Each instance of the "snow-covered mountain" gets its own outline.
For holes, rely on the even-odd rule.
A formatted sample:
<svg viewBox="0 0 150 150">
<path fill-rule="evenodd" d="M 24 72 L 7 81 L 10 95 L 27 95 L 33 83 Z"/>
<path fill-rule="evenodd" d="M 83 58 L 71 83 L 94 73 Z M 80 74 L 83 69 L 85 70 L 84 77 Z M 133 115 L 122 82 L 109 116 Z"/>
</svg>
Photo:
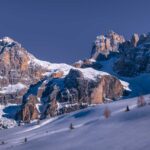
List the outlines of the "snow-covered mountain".
<svg viewBox="0 0 150 150">
<path fill-rule="evenodd" d="M 43 77 L 43 74 L 50 70 L 50 63 L 36 59 L 36 58 L 21 46 L 21 44 L 8 37 L 3 37 L 5 38 L 0 39 L 0 103 L 5 103 L 9 102 L 14 103 L 21 102 L 22 96 L 27 90 L 30 85 L 37 82 L 39 80 Z"/>
<path fill-rule="evenodd" d="M 5 105 L 8 103 L 17 104 L 21 104 L 20 109 L 14 110 L 16 113 L 16 120 L 22 120 L 28 122 L 31 120 L 42 118 L 48 116 L 52 117 L 64 113 L 69 112 L 80 109 L 86 107 L 90 104 L 97 104 L 102 103 L 106 100 L 116 100 L 120 99 L 128 88 L 128 83 L 122 81 L 113 76 L 108 73 L 97 70 L 93 68 L 77 68 L 70 65 L 64 64 L 59 64 L 51 63 L 39 60 L 31 54 L 19 43 L 9 37 L 5 37 L 0 40 L 0 99 L 0 103 Z"/>
<path fill-rule="evenodd" d="M 99 71 L 102 67 L 102 62 L 110 59 L 116 57 L 116 61 L 114 62 L 112 67 L 115 72 L 121 76 L 132 77 L 140 74 L 141 73 L 149 73 L 150 71 L 150 33 L 138 35 L 139 34 L 134 34 L 131 38 L 131 40 L 127 40 L 122 36 L 114 32 L 109 32 L 109 33 L 105 35 L 106 36 L 102 35 L 97 36 L 95 41 L 93 47 L 90 59 L 82 60 L 84 61 L 79 61 L 74 64 L 74 66 L 83 68 L 86 67 L 93 67 Z"/>
<path fill-rule="evenodd" d="M 127 40 L 122 36 L 114 32 L 109 32 L 108 34 L 97 36 L 92 49 L 91 56 L 87 59 L 76 62 L 72 65 L 62 63 L 58 64 L 42 61 L 32 55 L 17 42 L 9 37 L 5 37 L 0 40 L 0 129 L 11 128 L 6 130 L 0 130 L 0 149 L 4 150 L 9 149 L 16 150 L 37 149 L 41 149 L 41 144 L 43 150 L 51 149 L 55 150 L 62 149 L 60 150 L 92 149 L 96 150 L 101 149 L 106 150 L 110 149 L 115 150 L 142 150 L 140 149 L 149 150 L 149 131 L 150 95 L 146 95 L 150 93 L 150 66 L 150 34 L 144 34 L 139 37 L 138 34 L 134 34 L 130 40 Z M 144 97 L 137 98 L 140 95 L 145 95 Z M 138 107 L 140 103 L 143 107 Z"/>
<path fill-rule="evenodd" d="M 97 36 L 102 38 L 96 38 L 96 39 L 93 46 L 92 53 L 91 57 L 87 59 L 78 61 L 73 64 L 76 68 L 84 68 L 91 67 L 96 69 L 97 70 L 105 71 L 106 72 L 117 77 L 118 78 L 127 82 L 128 82 L 132 91 L 130 94 L 131 97 L 143 94 L 147 94 L 150 93 L 150 76 L 149 72 L 150 72 L 149 68 L 150 64 L 150 44 L 149 46 L 150 38 L 150 33 L 138 35 L 137 33 L 133 34 L 130 40 L 126 40 L 123 36 L 118 34 L 114 32 L 109 32 L 109 33 L 104 36 L 104 35 Z M 106 46 L 107 41 L 112 41 L 111 44 L 107 44 L 110 46 Z M 116 47 L 113 51 L 112 47 Z M 111 38 L 114 36 L 116 38 Z"/>
<path fill-rule="evenodd" d="M 150 81 L 150 77 L 149 74 L 140 74 L 140 76 L 134 77 L 127 77 L 130 76 L 138 75 L 138 73 L 148 72 L 150 58 L 149 53 L 150 48 L 148 43 L 149 39 L 149 34 L 139 36 L 136 34 L 133 35 L 130 41 L 126 40 L 123 36 L 111 31 L 107 34 L 97 36 L 92 49 L 92 53 L 90 58 L 76 62 L 72 65 L 64 64 L 65 63 L 58 64 L 42 61 L 36 58 L 20 45 L 21 44 L 8 37 L 4 37 L 0 42 L 0 103 L 3 104 L 11 103 L 20 105 L 18 107 L 14 107 L 15 117 L 16 120 L 21 120 L 25 122 L 29 122 L 36 119 L 42 119 L 48 117 L 52 117 L 84 108 L 92 104 L 98 104 L 118 100 L 125 96 L 135 96 L 150 93 L 148 81 Z M 11 115 L 7 111 L 7 115 L 3 115 L 8 119 Z M 129 60 L 134 65 L 128 65 Z M 145 69 L 141 68 L 145 66 Z"/>
</svg>

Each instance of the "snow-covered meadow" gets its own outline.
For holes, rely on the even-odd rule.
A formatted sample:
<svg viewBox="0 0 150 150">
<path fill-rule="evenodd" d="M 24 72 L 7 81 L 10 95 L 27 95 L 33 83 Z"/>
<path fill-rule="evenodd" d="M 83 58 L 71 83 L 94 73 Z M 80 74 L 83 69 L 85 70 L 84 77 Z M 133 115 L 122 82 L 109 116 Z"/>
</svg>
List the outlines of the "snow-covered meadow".
<svg viewBox="0 0 150 150">
<path fill-rule="evenodd" d="M 54 150 L 80 150 L 84 149 L 89 150 L 100 150 L 98 149 L 107 150 L 109 149 L 114 150 L 139 150 L 143 149 L 145 150 L 149 150 L 150 144 L 150 118 L 150 106 L 149 104 L 145 106 L 137 108 L 137 97 L 134 98 L 123 100 L 118 101 L 101 105 L 91 106 L 86 109 L 77 111 L 72 113 L 56 117 L 57 118 L 43 120 L 38 124 L 35 122 L 26 125 L 8 129 L 6 130 L 0 130 L 0 142 L 4 141 L 4 144 L 0 145 L 0 149 L 3 150 L 9 149 L 14 150 L 28 150 L 26 149 L 47 150 L 51 149 Z M 103 115 L 104 111 L 106 107 L 110 109 L 111 115 L 107 120 Z M 149 103 L 150 101 L 150 95 L 146 95 L 145 98 L 146 102 Z M 69 127 L 72 122 L 75 129 L 71 130 Z M 125 112 L 127 104 L 130 110 L 129 112 Z M 24 142 L 26 137 L 28 142 Z"/>
</svg>

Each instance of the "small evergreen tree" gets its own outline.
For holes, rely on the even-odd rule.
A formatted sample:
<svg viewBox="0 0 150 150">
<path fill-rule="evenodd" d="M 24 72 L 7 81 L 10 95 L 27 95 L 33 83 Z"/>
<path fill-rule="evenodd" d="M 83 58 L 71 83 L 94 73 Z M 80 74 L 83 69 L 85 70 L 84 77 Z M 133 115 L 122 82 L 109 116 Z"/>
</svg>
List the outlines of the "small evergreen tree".
<svg viewBox="0 0 150 150">
<path fill-rule="evenodd" d="M 3 141 L 1 141 L 1 145 L 4 145 L 6 143 Z"/>
<path fill-rule="evenodd" d="M 128 104 L 125 111 L 127 112 L 130 111 Z"/>
<path fill-rule="evenodd" d="M 74 128 L 73 124 L 71 123 L 69 127 L 70 129 L 71 130 L 75 129 Z"/>
<path fill-rule="evenodd" d="M 24 141 L 25 144 L 27 142 L 27 138 L 25 136 Z"/>
</svg>

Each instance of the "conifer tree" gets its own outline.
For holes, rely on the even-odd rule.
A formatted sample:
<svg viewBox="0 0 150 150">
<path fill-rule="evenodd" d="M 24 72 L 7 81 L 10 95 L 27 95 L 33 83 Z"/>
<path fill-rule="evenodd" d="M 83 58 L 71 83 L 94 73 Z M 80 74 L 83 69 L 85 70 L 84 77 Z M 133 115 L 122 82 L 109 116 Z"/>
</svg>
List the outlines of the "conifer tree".
<svg viewBox="0 0 150 150">
<path fill-rule="evenodd" d="M 72 123 L 71 123 L 69 127 L 71 131 L 73 128 L 74 130 L 74 127 Z"/>
</svg>

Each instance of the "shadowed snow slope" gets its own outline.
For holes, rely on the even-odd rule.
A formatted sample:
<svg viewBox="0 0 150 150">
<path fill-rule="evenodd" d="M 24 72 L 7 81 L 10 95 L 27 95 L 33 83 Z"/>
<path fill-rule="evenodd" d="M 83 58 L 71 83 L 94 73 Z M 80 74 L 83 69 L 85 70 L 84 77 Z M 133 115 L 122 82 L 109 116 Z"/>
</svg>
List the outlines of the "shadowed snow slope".
<svg viewBox="0 0 150 150">
<path fill-rule="evenodd" d="M 6 130 L 0 130 L 0 139 L 7 143 L 3 145 L 0 145 L 0 149 L 3 150 L 9 149 L 14 150 L 28 150 L 26 149 L 47 150 L 51 149 L 54 150 L 84 150 L 82 149 L 91 150 L 100 150 L 98 149 L 107 150 L 109 149 L 114 150 L 139 150 L 143 149 L 145 150 L 149 150 L 150 145 L 149 141 L 150 137 L 150 121 L 149 117 L 150 111 L 150 104 L 140 108 L 137 108 L 137 98 L 133 98 L 131 99 L 123 100 L 107 104 L 92 106 L 86 109 L 74 112 L 69 114 L 63 115 L 53 119 L 53 120 L 49 119 L 41 121 L 39 125 L 37 125 L 34 123 L 27 125 Z M 106 106 L 111 110 L 111 117 L 107 119 L 103 118 L 103 113 Z M 70 131 L 69 126 L 72 122 L 75 129 Z M 146 102 L 150 101 L 149 95 L 145 95 Z M 131 111 L 125 112 L 126 107 L 128 104 Z M 26 137 L 28 141 L 24 144 L 24 138 Z"/>
</svg>

